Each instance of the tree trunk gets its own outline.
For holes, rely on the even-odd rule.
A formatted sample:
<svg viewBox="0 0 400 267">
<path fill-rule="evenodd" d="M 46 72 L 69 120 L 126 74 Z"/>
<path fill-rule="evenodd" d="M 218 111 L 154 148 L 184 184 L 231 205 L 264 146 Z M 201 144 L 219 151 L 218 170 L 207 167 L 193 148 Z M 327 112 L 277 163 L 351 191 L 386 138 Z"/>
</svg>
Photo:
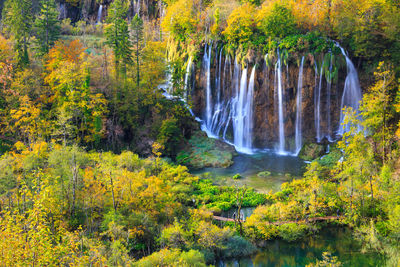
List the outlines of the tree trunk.
<svg viewBox="0 0 400 267">
<path fill-rule="evenodd" d="M 72 172 L 73 170 L 72 181 L 72 201 L 71 216 L 74 216 L 75 210 L 76 192 L 77 174 L 77 167 L 76 162 L 75 155 L 73 155 L 73 160 L 72 158 L 73 163 Z"/>
<path fill-rule="evenodd" d="M 113 206 L 115 213 L 117 210 L 115 199 L 114 193 L 113 182 L 112 175 L 110 171 L 110 178 L 111 190 L 112 194 Z"/>
</svg>

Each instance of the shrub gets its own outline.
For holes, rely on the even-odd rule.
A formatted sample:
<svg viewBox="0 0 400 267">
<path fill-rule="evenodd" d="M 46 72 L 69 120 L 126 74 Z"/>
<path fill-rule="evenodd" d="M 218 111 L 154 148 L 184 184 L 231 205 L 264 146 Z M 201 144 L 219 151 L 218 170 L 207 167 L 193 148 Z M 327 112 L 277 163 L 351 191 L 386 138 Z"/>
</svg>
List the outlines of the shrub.
<svg viewBox="0 0 400 267">
<path fill-rule="evenodd" d="M 279 232 L 279 236 L 283 239 L 291 242 L 299 239 L 303 237 L 304 237 L 307 232 L 308 228 L 308 226 L 304 224 L 291 223 L 287 223 L 287 224 L 280 225 L 278 228 Z"/>
<path fill-rule="evenodd" d="M 176 221 L 174 224 L 168 227 L 167 227 L 162 231 L 161 236 L 159 239 L 159 243 L 163 246 L 167 246 L 173 248 L 179 248 L 184 249 L 186 242 L 185 233 L 181 226 Z"/>
<path fill-rule="evenodd" d="M 264 172 L 260 172 L 256 175 L 259 177 L 269 177 L 271 174 L 271 172 L 267 171 L 262 171 Z"/>
<path fill-rule="evenodd" d="M 195 33 L 195 28 L 198 23 L 198 21 L 194 7 L 196 1 L 179 0 L 174 3 L 168 8 L 167 13 L 162 23 L 163 29 L 171 34 L 176 39 L 183 42 L 189 38 L 189 36 Z"/>
<path fill-rule="evenodd" d="M 177 149 L 180 143 L 182 142 L 183 138 L 181 131 L 178 125 L 178 120 L 174 118 L 170 118 L 163 121 L 158 136 L 157 141 L 165 147 L 165 153 L 170 156 L 175 156 L 176 154 Z"/>
<path fill-rule="evenodd" d="M 228 25 L 223 33 L 226 39 L 232 46 L 237 48 L 239 45 L 243 45 L 247 47 L 249 43 L 253 41 L 255 38 L 254 34 L 256 31 L 255 11 L 254 6 L 247 3 L 235 9 L 231 14 L 228 19 Z"/>
<path fill-rule="evenodd" d="M 239 174 L 235 174 L 232 178 L 232 179 L 237 180 L 237 179 L 241 179 L 243 177 Z"/>
<path fill-rule="evenodd" d="M 204 257 L 201 252 L 195 250 L 191 250 L 187 252 L 182 251 L 178 249 L 164 249 L 150 255 L 150 256 L 144 258 L 134 263 L 133 262 L 133 266 L 143 267 L 160 266 L 160 267 L 165 266 L 186 266 L 201 267 L 206 266 L 205 262 Z"/>
<path fill-rule="evenodd" d="M 275 3 L 263 7 L 260 11 L 258 15 L 260 22 L 259 26 L 261 31 L 268 37 L 277 38 L 282 38 L 294 34 L 298 32 L 294 15 L 288 6 L 281 4 Z"/>
<path fill-rule="evenodd" d="M 62 20 L 61 25 L 61 33 L 65 35 L 72 35 L 73 31 L 73 26 L 71 24 L 71 19 L 67 18 L 67 19 Z"/>
<path fill-rule="evenodd" d="M 247 256 L 252 254 L 256 251 L 256 247 L 247 240 L 240 236 L 235 235 L 227 239 L 226 247 L 225 247 L 222 252 L 222 257 L 227 258 L 233 258 L 233 257 L 237 258 Z"/>
</svg>

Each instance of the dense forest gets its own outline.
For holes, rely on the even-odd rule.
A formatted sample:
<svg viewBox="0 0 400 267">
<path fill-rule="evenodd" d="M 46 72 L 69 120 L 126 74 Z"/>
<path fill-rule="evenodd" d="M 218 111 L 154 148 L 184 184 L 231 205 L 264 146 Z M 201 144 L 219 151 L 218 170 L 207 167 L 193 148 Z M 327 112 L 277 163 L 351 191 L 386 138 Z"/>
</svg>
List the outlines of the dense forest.
<svg viewBox="0 0 400 267">
<path fill-rule="evenodd" d="M 360 255 L 372 255 L 373 260 L 351 265 L 329 246 L 320 247 L 317 254 L 304 262 L 284 258 L 263 262 L 280 266 L 400 266 L 400 2 L 396 0 L 40 0 L 0 0 L 0 266 L 230 266 L 230 262 L 268 251 L 270 242 L 281 241 L 294 246 L 326 229 L 345 229 L 358 245 Z M 223 176 L 217 174 L 249 158 L 255 161 L 262 152 L 270 155 L 261 162 L 297 161 L 296 175 L 258 166 L 251 177 L 239 171 Z M 252 266 L 265 266 L 253 257 Z M 252 210 L 249 216 L 243 216 L 243 210 Z"/>
</svg>

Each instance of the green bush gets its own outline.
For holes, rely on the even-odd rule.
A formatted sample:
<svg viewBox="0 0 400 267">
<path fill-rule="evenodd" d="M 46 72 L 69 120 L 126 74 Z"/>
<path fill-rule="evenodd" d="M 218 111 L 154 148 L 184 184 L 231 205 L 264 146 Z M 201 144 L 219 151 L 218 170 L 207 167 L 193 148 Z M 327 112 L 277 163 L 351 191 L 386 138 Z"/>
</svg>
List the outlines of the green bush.
<svg viewBox="0 0 400 267">
<path fill-rule="evenodd" d="M 267 171 L 262 171 L 264 172 L 260 172 L 256 175 L 259 177 L 269 177 L 271 174 L 271 172 Z"/>
<path fill-rule="evenodd" d="M 164 146 L 165 151 L 164 151 L 166 155 L 171 156 L 175 156 L 178 149 L 178 147 L 183 140 L 183 136 L 182 135 L 181 130 L 178 124 L 178 120 L 174 118 L 170 118 L 163 121 L 157 139 L 158 142 Z"/>
<path fill-rule="evenodd" d="M 237 180 L 237 179 L 241 179 L 243 177 L 239 174 L 235 174 L 232 178 L 232 179 Z"/>
<path fill-rule="evenodd" d="M 295 18 L 292 12 L 286 5 L 276 3 L 271 7 L 266 7 L 264 12 L 261 13 L 262 19 L 260 24 L 260 29 L 266 36 L 274 38 L 283 38 L 290 35 L 297 33 L 298 31 L 296 24 Z"/>
<path fill-rule="evenodd" d="M 279 236 L 283 239 L 290 242 L 297 240 L 305 236 L 307 232 L 308 228 L 308 226 L 304 224 L 290 223 L 289 223 L 278 226 Z"/>
<path fill-rule="evenodd" d="M 134 263 L 133 262 L 133 266 L 142 267 L 163 266 L 167 267 L 168 266 L 187 267 L 185 266 L 201 267 L 206 266 L 204 257 L 201 252 L 195 250 L 191 250 L 187 252 L 176 249 L 163 249 L 148 256 Z"/>
<path fill-rule="evenodd" d="M 247 240 L 240 236 L 233 236 L 227 239 L 226 247 L 222 250 L 222 254 L 221 252 L 223 258 L 237 258 L 247 256 L 252 254 L 256 251 L 256 247 L 251 243 Z"/>
<path fill-rule="evenodd" d="M 254 6 L 248 3 L 239 7 L 232 12 L 228 19 L 228 25 L 223 33 L 224 36 L 228 42 L 236 49 L 239 45 L 243 45 L 246 49 L 249 43 L 254 42 L 255 38 L 256 40 L 255 33 L 257 32 L 256 28 L 255 11 Z"/>
</svg>

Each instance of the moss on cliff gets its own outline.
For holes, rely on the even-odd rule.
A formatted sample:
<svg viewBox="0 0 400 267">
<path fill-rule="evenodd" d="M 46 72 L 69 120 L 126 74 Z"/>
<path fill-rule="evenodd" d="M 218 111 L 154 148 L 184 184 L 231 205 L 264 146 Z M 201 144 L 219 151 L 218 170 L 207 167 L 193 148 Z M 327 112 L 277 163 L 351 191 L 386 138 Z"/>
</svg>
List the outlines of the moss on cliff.
<svg viewBox="0 0 400 267">
<path fill-rule="evenodd" d="M 178 163 L 188 166 L 188 167 L 197 169 L 207 167 L 220 167 L 224 168 L 228 167 L 233 164 L 232 158 L 236 153 L 235 148 L 219 140 L 215 139 L 208 138 L 204 132 L 198 131 L 192 135 L 186 148 L 178 154 L 176 159 Z"/>
</svg>

